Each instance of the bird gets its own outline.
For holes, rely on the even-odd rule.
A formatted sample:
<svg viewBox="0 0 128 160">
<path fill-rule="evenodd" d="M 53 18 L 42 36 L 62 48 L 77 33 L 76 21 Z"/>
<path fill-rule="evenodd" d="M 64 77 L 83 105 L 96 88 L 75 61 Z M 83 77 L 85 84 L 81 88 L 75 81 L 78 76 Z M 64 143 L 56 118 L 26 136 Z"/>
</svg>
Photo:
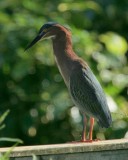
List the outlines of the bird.
<svg viewBox="0 0 128 160">
<path fill-rule="evenodd" d="M 54 22 L 48 22 L 42 26 L 39 31 L 36 37 L 29 43 L 25 49 L 25 51 L 29 49 L 33 46 L 39 41 L 50 38 L 52 41 L 53 51 L 55 58 L 56 63 L 66 85 L 72 100 L 75 106 L 78 107 L 83 116 L 83 127 L 82 134 L 80 142 L 92 142 L 93 140 L 93 135 L 94 119 L 96 119 L 100 127 L 108 128 L 111 126 L 112 120 L 111 114 L 108 106 L 105 94 L 99 82 L 86 61 L 85 61 L 76 54 L 73 49 L 72 39 L 72 35 L 70 29 L 58 23 Z M 89 135 L 88 137 L 86 133 L 87 131 L 87 117 L 91 118 L 90 119 L 90 124 Z"/>
</svg>

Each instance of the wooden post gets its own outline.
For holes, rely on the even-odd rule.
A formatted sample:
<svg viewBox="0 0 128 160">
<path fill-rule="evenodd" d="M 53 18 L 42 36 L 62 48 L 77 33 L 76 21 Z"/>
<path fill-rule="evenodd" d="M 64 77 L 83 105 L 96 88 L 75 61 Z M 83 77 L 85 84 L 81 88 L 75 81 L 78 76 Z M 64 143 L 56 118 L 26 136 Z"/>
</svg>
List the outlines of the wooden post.
<svg viewBox="0 0 128 160">
<path fill-rule="evenodd" d="M 14 148 L 10 155 L 10 159 L 15 160 L 33 160 L 32 155 L 36 155 L 37 156 L 37 160 L 128 160 L 128 139 L 120 139 L 116 140 L 113 140 L 99 141 L 91 143 L 69 143 L 61 144 L 49 145 L 29 146 L 18 147 Z M 11 148 L 0 148 L 0 153 L 2 154 L 8 151 Z"/>
</svg>

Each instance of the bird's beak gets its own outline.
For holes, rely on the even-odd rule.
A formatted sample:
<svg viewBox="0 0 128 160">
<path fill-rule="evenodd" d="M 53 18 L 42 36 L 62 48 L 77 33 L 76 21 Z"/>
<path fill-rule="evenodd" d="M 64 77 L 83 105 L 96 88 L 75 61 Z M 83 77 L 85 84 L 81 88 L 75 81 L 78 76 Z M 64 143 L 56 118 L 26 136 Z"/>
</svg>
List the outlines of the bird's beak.
<svg viewBox="0 0 128 160">
<path fill-rule="evenodd" d="M 29 49 L 30 48 L 40 40 L 44 38 L 45 37 L 45 33 L 44 33 L 37 35 L 32 41 L 29 45 L 28 43 L 28 45 L 25 49 L 25 51 Z"/>
</svg>

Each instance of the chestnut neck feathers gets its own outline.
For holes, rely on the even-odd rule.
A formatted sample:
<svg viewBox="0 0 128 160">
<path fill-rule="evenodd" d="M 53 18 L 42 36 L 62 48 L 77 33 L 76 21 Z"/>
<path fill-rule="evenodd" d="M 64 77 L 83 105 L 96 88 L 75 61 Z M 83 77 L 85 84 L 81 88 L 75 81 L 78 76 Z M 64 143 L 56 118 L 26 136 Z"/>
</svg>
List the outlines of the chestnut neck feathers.
<svg viewBox="0 0 128 160">
<path fill-rule="evenodd" d="M 66 84 L 67 85 L 68 85 L 70 73 L 71 71 L 72 66 L 73 68 L 73 62 L 76 58 L 77 60 L 77 56 L 74 52 L 72 48 L 72 44 L 71 35 L 70 31 L 69 31 L 65 28 L 61 26 L 60 25 L 58 29 L 57 27 L 57 32 L 55 36 L 56 37 L 52 39 L 53 45 L 54 54 L 55 56 L 56 62 L 63 77 Z"/>
</svg>

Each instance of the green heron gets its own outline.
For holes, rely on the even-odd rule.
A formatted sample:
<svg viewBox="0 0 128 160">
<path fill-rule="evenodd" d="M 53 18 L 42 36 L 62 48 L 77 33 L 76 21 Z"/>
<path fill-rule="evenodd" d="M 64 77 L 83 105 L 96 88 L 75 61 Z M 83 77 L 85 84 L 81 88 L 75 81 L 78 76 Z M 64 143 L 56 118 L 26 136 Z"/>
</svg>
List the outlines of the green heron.
<svg viewBox="0 0 128 160">
<path fill-rule="evenodd" d="M 112 121 L 111 115 L 109 110 L 104 92 L 100 84 L 88 65 L 84 60 L 77 56 L 73 50 L 72 46 L 71 33 L 67 28 L 57 23 L 50 22 L 48 23 L 43 25 L 40 29 L 38 34 L 34 40 L 29 44 L 25 50 L 29 49 L 31 47 L 35 44 L 40 40 L 48 38 L 52 39 L 53 48 L 56 62 L 60 72 L 68 89 L 71 96 L 71 98 L 73 102 L 79 109 L 83 115 L 83 129 L 81 142 L 85 142 L 92 141 L 92 136 L 94 121 L 94 117 L 98 122 L 101 127 L 103 127 L 107 128 L 111 125 Z M 87 114 L 90 118 L 90 122 L 89 139 L 87 139 L 86 132 L 86 127 L 87 123 L 86 116 Z"/>
</svg>

